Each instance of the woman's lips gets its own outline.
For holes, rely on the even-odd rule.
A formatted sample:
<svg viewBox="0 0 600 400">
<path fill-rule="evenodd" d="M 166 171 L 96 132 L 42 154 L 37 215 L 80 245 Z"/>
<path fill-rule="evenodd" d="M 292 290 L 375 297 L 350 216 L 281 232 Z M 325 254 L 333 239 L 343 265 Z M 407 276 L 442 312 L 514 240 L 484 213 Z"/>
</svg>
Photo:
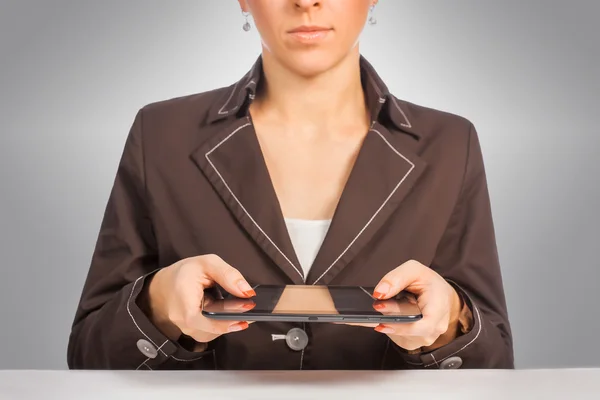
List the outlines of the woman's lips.
<svg viewBox="0 0 600 400">
<path fill-rule="evenodd" d="M 318 42 L 326 38 L 330 33 L 333 29 L 322 27 L 300 27 L 295 29 L 288 32 L 291 37 L 298 41 L 306 43 Z"/>
</svg>

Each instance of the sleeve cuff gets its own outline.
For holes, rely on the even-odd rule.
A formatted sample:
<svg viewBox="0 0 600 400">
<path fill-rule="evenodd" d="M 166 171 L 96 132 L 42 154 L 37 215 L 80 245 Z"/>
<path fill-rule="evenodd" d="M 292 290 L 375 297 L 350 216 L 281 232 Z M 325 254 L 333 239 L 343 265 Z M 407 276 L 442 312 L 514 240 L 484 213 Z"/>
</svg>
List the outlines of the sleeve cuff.
<svg viewBox="0 0 600 400">
<path fill-rule="evenodd" d="M 206 358 L 211 359 L 210 366 L 213 367 L 212 357 L 205 357 L 213 354 L 213 350 L 209 348 L 205 351 L 199 352 L 189 351 L 177 342 L 172 341 L 163 334 L 150 320 L 138 305 L 137 301 L 147 280 L 159 270 L 156 270 L 139 278 L 132 284 L 126 304 L 127 313 L 129 318 L 128 324 L 130 332 L 125 341 L 132 350 L 139 354 L 139 361 L 137 369 L 176 369 L 186 369 L 186 367 L 176 365 L 179 363 L 187 363 L 197 361 Z M 194 369 L 205 369 L 196 365 L 194 365 Z"/>
<path fill-rule="evenodd" d="M 448 281 L 456 290 L 463 302 L 459 324 L 462 334 L 449 343 L 432 351 L 424 352 L 418 351 L 407 351 L 399 347 L 392 342 L 392 344 L 399 354 L 405 363 L 412 367 L 423 368 L 453 369 L 458 368 L 462 365 L 461 354 L 479 338 L 482 328 L 481 314 L 477 306 L 469 295 L 459 285 L 452 281 Z"/>
</svg>

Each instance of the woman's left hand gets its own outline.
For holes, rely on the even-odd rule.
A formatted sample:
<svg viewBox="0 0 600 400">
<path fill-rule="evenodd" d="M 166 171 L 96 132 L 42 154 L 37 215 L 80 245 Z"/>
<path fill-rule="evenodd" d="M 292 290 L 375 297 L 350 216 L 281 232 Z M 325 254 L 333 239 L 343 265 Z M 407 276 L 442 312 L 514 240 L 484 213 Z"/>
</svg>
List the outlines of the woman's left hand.
<svg viewBox="0 0 600 400">
<path fill-rule="evenodd" d="M 417 296 L 417 301 L 423 316 L 421 320 L 408 323 L 386 324 L 375 325 L 375 330 L 388 335 L 399 347 L 409 351 L 432 346 L 443 335 L 441 346 L 455 338 L 458 330 L 458 322 L 461 306 L 461 299 L 453 287 L 443 278 L 430 268 L 416 261 L 411 260 L 401 265 L 384 276 L 376 287 L 372 296 L 379 300 L 384 300 L 393 297 L 403 290 L 413 293 Z M 393 310 L 377 309 L 384 314 Z M 372 327 L 374 325 L 364 325 Z"/>
</svg>

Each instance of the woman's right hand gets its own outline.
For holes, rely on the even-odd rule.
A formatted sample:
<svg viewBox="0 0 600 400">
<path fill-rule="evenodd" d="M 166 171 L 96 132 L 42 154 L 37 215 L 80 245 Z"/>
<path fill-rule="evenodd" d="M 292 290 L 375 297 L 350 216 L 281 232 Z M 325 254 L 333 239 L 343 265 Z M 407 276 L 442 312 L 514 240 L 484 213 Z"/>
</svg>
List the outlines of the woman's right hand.
<svg viewBox="0 0 600 400">
<path fill-rule="evenodd" d="M 249 298 L 255 296 L 254 291 L 238 270 L 234 268 L 215 255 L 204 255 L 185 259 L 160 270 L 155 275 L 149 285 L 147 294 L 148 310 L 150 318 L 161 331 L 172 340 L 177 340 L 182 333 L 193 338 L 196 342 L 207 343 L 226 333 L 240 331 L 248 328 L 248 322 L 212 320 L 207 318 L 202 315 L 201 305 L 205 289 L 217 284 L 232 295 L 242 298 Z"/>
</svg>

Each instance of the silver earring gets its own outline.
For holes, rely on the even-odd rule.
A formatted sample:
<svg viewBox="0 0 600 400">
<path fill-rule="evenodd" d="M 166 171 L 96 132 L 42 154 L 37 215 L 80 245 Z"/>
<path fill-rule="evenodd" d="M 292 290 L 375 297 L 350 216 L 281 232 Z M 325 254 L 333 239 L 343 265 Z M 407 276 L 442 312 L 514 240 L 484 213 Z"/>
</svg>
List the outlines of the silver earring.
<svg viewBox="0 0 600 400">
<path fill-rule="evenodd" d="M 245 22 L 242 27 L 244 31 L 248 32 L 251 28 L 251 26 L 248 20 L 248 16 L 251 14 L 248 12 L 242 12 L 245 18 Z"/>
<path fill-rule="evenodd" d="M 373 25 L 377 24 L 377 20 L 376 19 L 373 15 L 373 11 L 375 7 L 375 5 L 372 5 L 370 8 L 370 16 L 368 20 L 368 23 L 371 25 Z"/>
</svg>

